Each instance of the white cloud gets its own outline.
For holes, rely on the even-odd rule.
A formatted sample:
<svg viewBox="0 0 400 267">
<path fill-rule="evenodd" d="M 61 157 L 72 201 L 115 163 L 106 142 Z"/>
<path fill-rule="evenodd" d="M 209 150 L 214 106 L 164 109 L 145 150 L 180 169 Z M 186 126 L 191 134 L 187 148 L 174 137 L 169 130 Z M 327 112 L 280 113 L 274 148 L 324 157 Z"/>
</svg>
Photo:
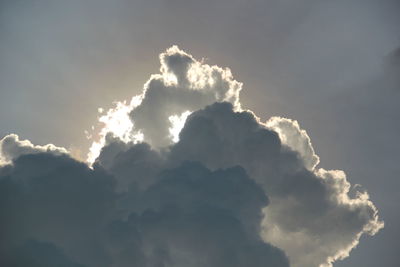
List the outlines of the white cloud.
<svg viewBox="0 0 400 267">
<path fill-rule="evenodd" d="M 28 140 L 20 140 L 17 134 L 9 134 L 0 140 L 0 166 L 9 163 L 14 159 L 22 155 L 47 152 L 55 154 L 67 154 L 68 150 L 62 147 L 58 147 L 52 144 L 48 144 L 43 146 L 38 145 L 34 145 Z"/>
<path fill-rule="evenodd" d="M 231 71 L 227 68 L 223 69 L 217 66 L 211 66 L 195 59 L 189 54 L 180 49 L 175 45 L 160 54 L 160 74 L 153 74 L 144 86 L 142 94 L 133 97 L 129 104 L 125 102 L 117 102 L 115 107 L 99 118 L 99 121 L 105 125 L 100 131 L 100 140 L 93 143 L 87 160 L 92 163 L 99 154 L 101 148 L 105 143 L 105 136 L 110 133 L 126 142 L 135 141 L 138 133 L 145 141 L 157 149 L 172 144 L 176 135 L 169 135 L 169 118 L 183 113 L 189 110 L 196 110 L 215 102 L 227 101 L 233 103 L 236 109 L 240 110 L 239 93 L 243 85 L 233 79 Z"/>
<path fill-rule="evenodd" d="M 281 141 L 292 149 L 298 152 L 301 156 L 307 169 L 312 170 L 316 167 L 319 162 L 319 157 L 315 153 L 310 139 L 305 130 L 301 129 L 297 121 L 285 118 L 279 117 L 271 117 L 266 123 L 267 127 L 268 127 L 275 131 L 279 134 Z"/>
</svg>

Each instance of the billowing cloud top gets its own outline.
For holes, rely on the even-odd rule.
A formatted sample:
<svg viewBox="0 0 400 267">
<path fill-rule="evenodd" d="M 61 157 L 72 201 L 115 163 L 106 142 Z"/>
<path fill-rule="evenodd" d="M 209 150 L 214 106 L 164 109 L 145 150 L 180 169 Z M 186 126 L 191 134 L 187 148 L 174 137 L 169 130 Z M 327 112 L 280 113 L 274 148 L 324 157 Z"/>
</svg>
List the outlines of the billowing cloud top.
<svg viewBox="0 0 400 267">
<path fill-rule="evenodd" d="M 183 125 L 185 119 L 190 112 L 197 110 L 215 102 L 227 101 L 233 104 L 236 109 L 240 109 L 239 94 L 242 84 L 234 80 L 230 70 L 208 65 L 196 60 L 189 54 L 181 50 L 175 45 L 160 54 L 160 74 L 151 75 L 150 79 L 145 84 L 142 94 L 133 97 L 129 104 L 125 102 L 119 102 L 114 109 L 109 110 L 106 115 L 99 118 L 105 125 L 100 134 L 102 140 L 93 144 L 88 158 L 89 162 L 93 162 L 106 142 L 106 135 L 110 133 L 124 141 L 144 141 L 155 147 L 166 146 L 177 140 L 177 136 Z"/>
<path fill-rule="evenodd" d="M 203 267 L 262 266 L 327 267 L 337 260 L 345 258 L 358 243 L 363 234 L 375 235 L 383 226 L 383 222 L 378 219 L 377 210 L 365 192 L 358 192 L 352 188 L 343 171 L 318 169 L 319 159 L 307 134 L 296 121 L 278 117 L 271 118 L 264 123 L 252 111 L 241 109 L 239 95 L 242 85 L 233 79 L 230 70 L 204 64 L 174 45 L 160 55 L 160 74 L 152 75 L 145 85 L 141 95 L 133 97 L 130 102 L 120 102 L 98 119 L 105 125 L 99 132 L 100 140 L 93 143 L 86 164 L 73 159 L 66 150 L 52 145 L 34 146 L 28 141 L 20 141 L 16 135 L 8 135 L 1 140 L 0 201 L 0 259 L 2 266 L 145 266 Z"/>
<path fill-rule="evenodd" d="M 42 153 L 46 152 L 56 154 L 66 154 L 69 152 L 65 148 L 59 147 L 52 144 L 48 144 L 43 146 L 38 145 L 34 145 L 28 140 L 20 140 L 18 136 L 14 134 L 9 134 L 0 140 L 0 166 L 11 162 L 12 160 L 17 158 L 22 155 L 29 154 Z"/>
</svg>

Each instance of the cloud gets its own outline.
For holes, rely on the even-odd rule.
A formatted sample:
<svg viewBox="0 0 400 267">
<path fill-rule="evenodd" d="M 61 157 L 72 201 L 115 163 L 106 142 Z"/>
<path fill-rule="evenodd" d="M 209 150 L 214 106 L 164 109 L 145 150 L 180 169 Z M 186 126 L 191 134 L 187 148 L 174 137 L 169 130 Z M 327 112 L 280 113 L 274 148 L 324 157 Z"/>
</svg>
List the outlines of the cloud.
<svg viewBox="0 0 400 267">
<path fill-rule="evenodd" d="M 185 117 L 190 113 L 212 103 L 226 101 L 233 103 L 236 109 L 240 109 L 239 94 L 242 84 L 233 79 L 231 72 L 228 68 L 223 69 L 217 66 L 211 66 L 195 59 L 189 54 L 180 49 L 175 45 L 160 54 L 160 74 L 153 74 L 144 86 L 142 94 L 133 97 L 129 104 L 125 102 L 118 102 L 115 108 L 110 109 L 108 113 L 99 119 L 105 126 L 102 131 L 100 141 L 93 144 L 89 156 L 89 161 L 93 162 L 106 142 L 105 137 L 107 133 L 111 133 L 122 140 L 126 141 L 131 140 L 144 141 L 156 148 L 171 144 L 176 138 L 170 134 L 170 130 L 173 126 L 174 118 Z"/>
<path fill-rule="evenodd" d="M 267 197 L 261 188 L 239 167 L 212 172 L 199 163 L 187 163 L 158 173 L 156 181 L 145 189 L 132 185 L 126 193 L 118 193 L 115 189 L 115 179 L 96 164 L 91 170 L 86 164 L 77 161 L 65 155 L 55 155 L 49 152 L 23 155 L 14 160 L 11 164 L 0 169 L 0 231 L 2 238 L 0 242 L 1 264 L 15 263 L 27 267 L 26 263 L 39 261 L 44 266 L 53 266 L 58 262 L 63 266 L 185 266 L 242 266 L 246 263 L 250 266 L 289 266 L 285 254 L 279 249 L 261 240 L 258 234 L 261 208 L 268 204 Z M 149 153 L 149 145 L 139 144 L 124 153 L 131 157 L 136 153 L 129 153 L 136 149 L 138 154 Z M 137 173 L 130 173 L 133 178 Z"/>
<path fill-rule="evenodd" d="M 11 257 L 7 259 L 6 264 L 8 266 L 22 267 L 26 266 L 37 267 L 51 267 L 55 266 L 66 267 L 84 267 L 83 265 L 75 263 L 66 257 L 61 249 L 57 247 L 50 243 L 35 241 L 37 240 L 29 240 L 13 251 Z"/>
<path fill-rule="evenodd" d="M 13 260 L 16 255 L 47 251 L 55 257 L 44 258 L 50 266 L 55 259 L 71 266 L 178 266 L 192 267 L 209 266 L 266 266 L 323 267 L 348 256 L 363 234 L 375 235 L 384 225 L 379 219 L 376 208 L 365 191 L 349 195 L 350 185 L 343 170 L 322 170 L 309 137 L 296 121 L 275 116 L 264 123 L 252 111 L 241 108 L 239 96 L 241 84 L 234 80 L 229 70 L 205 64 L 173 45 L 160 55 L 160 74 L 152 75 L 144 87 L 143 94 L 135 97 L 129 102 L 119 102 L 99 119 L 105 126 L 100 131 L 100 140 L 93 144 L 88 164 L 82 163 L 70 157 L 66 151 L 52 146 L 33 146 L 29 141 L 20 141 L 16 135 L 6 136 L 1 142 L 1 154 L 7 163 L 0 168 L 0 234 L 5 237 L 0 241 L 1 259 Z"/>
<path fill-rule="evenodd" d="M 144 189 L 153 184 L 158 173 L 165 168 L 164 159 L 163 155 L 159 152 L 153 149 L 149 144 L 145 143 L 133 144 L 135 143 L 125 143 L 117 138 L 107 135 L 107 142 L 109 144 L 102 148 L 102 152 L 96 160 L 96 165 L 99 165 L 112 173 L 117 181 L 117 191 L 127 191 L 133 183 L 135 186 Z"/>
<path fill-rule="evenodd" d="M 319 157 L 315 153 L 311 143 L 311 141 L 305 130 L 301 129 L 297 121 L 285 118 L 279 117 L 271 117 L 266 123 L 267 127 L 271 128 L 271 129 L 279 134 L 280 139 L 284 144 L 288 146 L 293 150 L 298 152 L 303 160 L 304 164 L 307 169 L 312 170 L 318 165 L 319 161 Z"/>
<path fill-rule="evenodd" d="M 171 143 L 167 130 L 169 127 L 169 117 L 175 115 L 180 115 L 187 111 L 193 111 L 217 101 L 228 101 L 235 104 L 239 109 L 239 92 L 241 88 L 241 84 L 233 79 L 229 69 L 222 69 L 216 66 L 210 66 L 202 63 L 196 60 L 190 55 L 181 50 L 177 47 L 173 46 L 160 55 L 161 69 L 161 74 L 152 76 L 145 86 L 141 104 L 134 108 L 130 113 L 131 118 L 135 128 L 141 131 L 145 137 L 145 141 L 156 147 L 166 145 Z"/>
<path fill-rule="evenodd" d="M 48 144 L 43 146 L 38 145 L 34 145 L 28 140 L 20 140 L 18 136 L 14 134 L 9 134 L 0 140 L 0 166 L 5 164 L 22 155 L 29 154 L 45 152 L 50 152 L 56 154 L 66 154 L 69 152 L 65 148 L 56 146 L 52 144 Z"/>
<path fill-rule="evenodd" d="M 31 239 L 41 242 L 51 243 L 63 250 L 68 258 L 78 263 L 90 266 L 106 266 L 107 257 L 98 242 L 102 228 L 114 211 L 113 205 L 114 201 L 114 178 L 99 169 L 92 170 L 84 163 L 79 162 L 66 155 L 55 155 L 50 152 L 23 155 L 13 160 L 12 164 L 0 168 L 0 233 L 1 237 L 0 246 L 2 255 L 1 260 L 8 258 L 10 253 L 22 246 Z"/>
<path fill-rule="evenodd" d="M 289 266 L 287 259 L 282 251 L 264 242 L 259 238 L 257 230 L 261 214 L 260 209 L 267 204 L 267 198 L 264 193 L 246 174 L 242 168 L 238 167 L 225 170 L 219 170 L 212 172 L 199 163 L 187 162 L 176 168 L 165 171 L 161 173 L 158 181 L 143 192 L 138 203 L 137 212 L 130 215 L 127 221 L 118 221 L 112 225 L 111 230 L 119 233 L 119 237 L 127 242 L 138 242 L 142 254 L 141 258 L 150 266 L 190 266 L 196 267 L 207 266 L 221 267 L 226 266 Z M 129 263 L 135 262 L 126 246 L 122 246 L 114 258 Z M 125 239 L 126 236 L 133 236 L 136 241 Z M 110 236 L 115 237 L 114 232 Z"/>
<path fill-rule="evenodd" d="M 350 186 L 343 171 L 326 171 L 322 169 L 312 170 L 307 163 L 303 147 L 299 152 L 293 150 L 297 145 L 288 146 L 282 143 L 277 133 L 270 130 L 249 112 L 235 112 L 230 104 L 224 103 L 212 105 L 191 115 L 180 135 L 180 140 L 171 150 L 172 161 L 194 160 L 202 162 L 211 169 L 238 165 L 242 166 L 255 181 L 261 185 L 270 199 L 270 204 L 264 211 L 262 235 L 265 240 L 283 249 L 289 257 L 293 266 L 318 266 L 323 263 L 327 266 L 335 260 L 346 257 L 351 249 L 357 245 L 360 236 L 364 233 L 374 235 L 384 224 L 377 218 L 377 210 L 368 197 L 367 193 L 358 193 L 354 199 L 348 196 Z M 289 129 L 285 136 L 298 139 L 288 142 L 292 144 L 300 144 L 309 139 L 304 131 L 296 131 L 302 134 L 293 134 L 293 129 L 299 129 L 297 123 L 286 119 L 285 123 L 293 123 L 293 126 L 280 128 L 282 132 Z M 309 152 L 313 151 L 312 147 L 308 147 Z"/>
</svg>

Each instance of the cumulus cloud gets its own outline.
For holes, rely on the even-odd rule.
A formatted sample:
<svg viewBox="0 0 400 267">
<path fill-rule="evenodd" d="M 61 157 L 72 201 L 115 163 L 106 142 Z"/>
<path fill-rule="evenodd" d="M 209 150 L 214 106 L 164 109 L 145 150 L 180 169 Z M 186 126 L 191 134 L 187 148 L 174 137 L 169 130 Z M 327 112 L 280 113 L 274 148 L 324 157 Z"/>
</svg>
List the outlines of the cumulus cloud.
<svg viewBox="0 0 400 267">
<path fill-rule="evenodd" d="M 5 164 L 22 155 L 26 154 L 30 154 L 44 152 L 50 152 L 56 154 L 66 154 L 69 152 L 65 148 L 56 146 L 52 144 L 48 144 L 43 146 L 38 145 L 34 145 L 28 140 L 20 140 L 17 134 L 9 134 L 0 140 L 0 166 Z"/>
<path fill-rule="evenodd" d="M 4 263 L 13 262 L 17 259 L 32 259 L 32 253 L 54 255 L 42 258 L 42 266 L 51 266 L 58 262 L 63 266 L 150 266 L 198 267 L 205 266 L 265 266 L 324 267 L 348 256 L 363 234 L 375 235 L 383 226 L 383 222 L 378 219 L 377 210 L 366 192 L 358 192 L 353 196 L 349 195 L 350 184 L 342 170 L 322 170 L 309 137 L 296 121 L 278 117 L 271 118 L 264 123 L 252 111 L 241 109 L 239 95 L 242 84 L 234 80 L 230 70 L 208 65 L 174 46 L 160 55 L 160 74 L 153 75 L 145 85 L 142 95 L 136 96 L 129 102 L 119 102 L 99 119 L 105 126 L 100 131 L 100 140 L 94 143 L 90 152 L 88 164 L 76 161 L 63 150 L 52 146 L 33 146 L 29 141 L 19 141 L 15 135 L 5 137 L 1 142 L 1 154 L 7 164 L 0 168 L 0 234 L 5 237 L 0 241 L 0 256 Z"/>
<path fill-rule="evenodd" d="M 174 129 L 178 126 L 183 124 L 185 119 L 189 113 L 215 102 L 227 101 L 232 103 L 236 109 L 240 109 L 239 94 L 242 87 L 241 83 L 233 79 L 230 69 L 209 65 L 197 60 L 176 46 L 173 46 L 160 55 L 160 73 L 152 75 L 144 86 L 142 95 L 134 96 L 130 102 L 118 102 L 115 108 L 111 109 L 99 119 L 105 126 L 102 131 L 100 141 L 93 143 L 88 161 L 93 162 L 106 142 L 105 138 L 106 134 L 110 133 L 124 141 L 131 140 L 144 141 L 156 148 L 168 145 L 177 140 L 176 135 L 170 133 L 170 129 Z"/>
<path fill-rule="evenodd" d="M 262 190 L 248 177 L 242 168 L 237 167 L 224 170 L 210 171 L 199 163 L 187 162 L 176 168 L 162 172 L 157 181 L 141 194 L 136 213 L 131 214 L 126 222 L 117 222 L 112 227 L 113 231 L 128 231 L 120 237 L 139 232 L 137 238 L 141 243 L 142 256 L 150 266 L 157 266 L 162 263 L 166 266 L 216 266 L 289 266 L 287 259 L 282 251 L 262 241 L 257 234 L 258 224 L 261 215 L 260 208 L 268 204 L 267 198 Z M 126 252 L 126 247 L 122 247 L 122 256 L 115 257 L 128 263 L 133 261 L 125 258 L 131 254 Z"/>
<path fill-rule="evenodd" d="M 298 122 L 294 120 L 289 119 L 280 117 L 271 117 L 266 123 L 267 127 L 278 133 L 282 143 L 288 146 L 293 150 L 298 152 L 303 160 L 304 164 L 307 169 L 312 170 L 316 167 L 319 162 L 319 157 L 315 153 L 311 143 L 311 141 L 305 130 L 301 129 Z"/>
<path fill-rule="evenodd" d="M 10 164 L 0 169 L 0 231 L 2 238 L 0 242 L 0 261 L 1 265 L 16 264 L 11 266 L 30 266 L 28 262 L 38 262 L 44 266 L 53 266 L 58 262 L 62 266 L 213 266 L 289 266 L 288 261 L 283 251 L 261 240 L 258 234 L 261 208 L 268 204 L 268 198 L 255 182 L 249 178 L 241 167 L 237 167 L 224 170 L 210 171 L 200 163 L 185 163 L 175 168 L 164 170 L 157 175 L 157 179 L 145 189 L 132 185 L 126 193 L 118 193 L 115 189 L 115 179 L 96 164 L 92 169 L 66 155 L 56 155 L 46 152 L 19 156 Z M 148 146 L 137 148 L 139 153 L 147 153 Z M 134 177 L 137 173 L 129 173 Z"/>
<path fill-rule="evenodd" d="M 49 152 L 23 155 L 13 160 L 11 164 L 0 169 L 0 226 L 1 237 L 0 245 L 1 255 L 0 260 L 6 262 L 15 258 L 21 258 L 30 256 L 24 254 L 30 252 L 20 247 L 30 240 L 40 242 L 31 244 L 33 250 L 40 250 L 41 242 L 49 243 L 59 248 L 71 261 L 90 266 L 106 266 L 107 257 L 98 243 L 102 227 L 107 223 L 107 217 L 112 215 L 114 211 L 113 206 L 114 193 L 113 189 L 114 181 L 112 177 L 103 171 L 96 169 L 92 170 L 84 163 L 78 162 L 67 155 L 55 155 Z M 44 266 L 51 265 L 52 256 L 49 256 L 48 261 Z M 8 266 L 3 262 L 1 266 Z"/>
<path fill-rule="evenodd" d="M 300 151 L 295 151 L 296 145 L 289 146 L 282 142 L 279 135 L 259 122 L 257 118 L 250 112 L 235 112 L 230 104 L 224 103 L 210 106 L 191 115 L 180 135 L 180 140 L 171 150 L 172 161 L 195 160 L 202 162 L 211 169 L 236 165 L 244 167 L 248 174 L 260 184 L 270 199 L 270 204 L 264 210 L 265 216 L 262 223 L 262 237 L 267 241 L 283 249 L 289 257 L 293 266 L 329 266 L 333 261 L 346 257 L 351 249 L 355 247 L 361 235 L 365 233 L 373 235 L 384 225 L 378 218 L 376 208 L 368 198 L 367 193 L 357 193 L 356 198 L 350 198 L 348 194 L 350 186 L 343 171 L 326 171 L 322 169 L 311 170 L 307 164 L 307 157 L 302 146 Z M 286 136 L 299 139 L 290 141 L 290 144 L 304 143 L 304 140 L 309 140 L 304 131 L 300 131 L 294 136 L 292 130 L 299 129 L 295 123 Z M 286 127 L 279 130 L 284 131 Z"/>
</svg>

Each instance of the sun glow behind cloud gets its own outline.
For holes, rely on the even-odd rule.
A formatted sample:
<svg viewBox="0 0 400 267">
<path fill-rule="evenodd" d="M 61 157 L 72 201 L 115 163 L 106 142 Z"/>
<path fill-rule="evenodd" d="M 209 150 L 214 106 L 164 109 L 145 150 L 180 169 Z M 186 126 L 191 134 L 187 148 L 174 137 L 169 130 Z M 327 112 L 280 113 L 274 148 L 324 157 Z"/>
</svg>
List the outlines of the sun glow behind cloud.
<svg viewBox="0 0 400 267">
<path fill-rule="evenodd" d="M 233 79 L 230 69 L 211 66 L 195 59 L 189 54 L 181 50 L 177 46 L 173 46 L 160 54 L 161 74 L 153 74 L 145 84 L 141 94 L 133 97 L 129 103 L 122 101 L 116 102 L 114 107 L 98 118 L 101 127 L 97 134 L 85 134 L 90 138 L 97 136 L 90 147 L 87 159 L 88 164 L 92 164 L 100 153 L 101 149 L 107 142 L 107 134 L 116 137 L 126 143 L 131 142 L 136 143 L 144 141 L 156 146 L 167 146 L 179 141 L 179 132 L 183 127 L 186 119 L 190 114 L 189 110 L 195 110 L 217 101 L 227 101 L 234 104 L 235 110 L 240 111 L 239 93 L 243 84 Z M 150 107 L 148 103 L 142 103 L 145 98 L 158 108 Z M 151 110 L 160 110 L 158 114 Z M 101 114 L 105 109 L 99 108 Z M 166 120 L 160 120 L 163 115 Z"/>
<path fill-rule="evenodd" d="M 145 240 L 146 244 L 139 242 L 135 245 L 135 253 L 145 253 L 139 257 L 153 267 L 156 256 L 142 246 L 151 246 L 151 251 L 160 245 L 152 237 L 152 227 L 161 234 L 164 250 L 169 252 L 166 259 L 161 255 L 160 262 L 179 262 L 173 266 L 187 266 L 187 258 L 181 253 L 189 253 L 194 266 L 233 266 L 230 259 L 225 259 L 223 264 L 192 246 L 200 241 L 217 243 L 218 259 L 224 254 L 226 241 L 240 246 L 232 248 L 245 262 L 234 262 L 240 267 L 252 262 L 249 266 L 289 266 L 287 256 L 293 267 L 331 267 L 333 262 L 348 256 L 363 234 L 375 235 L 383 226 L 374 205 L 369 199 L 368 192 L 348 194 L 351 187 L 344 172 L 337 170 L 325 170 L 318 167 L 319 161 L 307 132 L 301 128 L 297 121 L 279 117 L 272 117 L 264 123 L 251 111 L 241 109 L 239 97 L 242 84 L 234 80 L 230 70 L 208 65 L 196 60 L 189 54 L 173 46 L 160 55 L 161 73 L 152 75 L 145 85 L 141 95 L 134 96 L 131 101 L 115 102 L 114 107 L 105 112 L 100 108 L 98 122 L 101 126 L 97 133 L 86 133 L 89 139 L 95 138 L 88 154 L 88 166 L 69 157 L 67 152 L 52 145 L 35 146 L 28 141 L 20 141 L 16 135 L 8 135 L 0 141 L 1 158 L 15 165 L 16 173 L 9 170 L 18 183 L 21 173 L 27 175 L 26 180 L 33 180 L 50 170 L 44 177 L 60 179 L 60 183 L 75 183 L 64 188 L 74 191 L 64 195 L 69 197 L 79 191 L 83 199 L 98 193 L 98 200 L 113 214 L 107 222 L 112 231 L 116 213 L 121 215 L 118 223 L 130 238 L 139 234 L 138 240 Z M 128 249 L 123 240 L 101 240 L 95 234 L 93 243 L 102 246 L 116 262 L 121 256 L 118 251 Z M 38 179 L 53 192 L 55 182 Z M 186 227 L 188 234 L 179 227 L 172 231 L 170 223 Z M 222 221 L 227 231 L 225 235 L 218 230 Z M 53 242 L 63 247 L 67 247 L 62 238 Z M 41 154 L 24 158 L 19 161 L 19 156 L 28 154 Z M 85 174 L 64 174 L 70 169 Z M 165 208 L 165 203 L 171 203 L 180 208 Z M 206 232 L 196 236 L 199 225 Z M 39 191 L 48 200 L 48 191 Z M 101 215 L 90 219 L 96 224 Z M 80 231 L 87 232 L 84 222 Z M 83 191 L 75 190 L 85 186 L 90 185 Z M 130 263 L 139 259 L 128 257 Z M 83 214 L 77 206 L 78 217 Z M 243 243 L 251 249 L 243 250 Z M 69 203 L 64 198 L 60 203 Z M 142 232 L 137 229 L 149 229 Z M 65 165 L 69 168 L 58 168 Z"/>
<path fill-rule="evenodd" d="M 134 142 L 134 143 L 143 141 L 143 135 L 139 132 L 133 132 L 133 124 L 129 116 L 129 112 L 134 108 L 140 104 L 142 100 L 142 96 L 134 96 L 129 104 L 125 102 L 116 102 L 115 107 L 108 110 L 106 114 L 99 117 L 98 121 L 101 123 L 102 127 L 98 135 L 99 137 L 99 141 L 94 141 L 89 149 L 89 152 L 87 158 L 87 163 L 92 164 L 100 153 L 101 149 L 105 146 L 106 142 L 106 138 L 107 134 L 111 134 L 114 137 L 116 137 L 125 142 Z M 103 112 L 103 108 L 99 108 L 99 112 Z"/>
<path fill-rule="evenodd" d="M 169 129 L 170 137 L 174 143 L 178 142 L 179 140 L 179 135 L 182 129 L 183 128 L 187 118 L 191 113 L 190 111 L 186 111 L 179 115 L 173 115 L 168 118 L 171 124 L 171 126 Z"/>
<path fill-rule="evenodd" d="M 126 143 L 148 142 L 154 149 L 165 148 L 179 142 L 181 132 L 189 115 L 194 111 L 215 102 L 227 101 L 233 104 L 233 109 L 237 112 L 242 112 L 239 96 L 242 84 L 234 80 L 231 72 L 228 68 L 224 69 L 217 66 L 210 66 L 194 59 L 191 55 L 173 46 L 160 55 L 161 73 L 152 75 L 145 85 L 142 94 L 134 97 L 130 104 L 119 102 L 98 120 L 105 125 L 100 132 L 100 141 L 93 143 L 87 160 L 92 163 L 100 153 L 101 148 L 107 145 L 107 133 Z M 349 199 L 348 194 L 350 185 L 347 181 L 344 173 L 340 171 L 318 169 L 319 159 L 314 150 L 307 132 L 299 127 L 298 121 L 279 117 L 273 117 L 263 124 L 253 112 L 248 111 L 261 127 L 275 131 L 284 145 L 297 152 L 305 167 L 328 186 L 332 192 L 331 201 L 343 206 L 364 206 L 368 208 L 372 219 L 349 240 L 326 241 L 331 253 L 327 252 L 313 241 L 309 234 L 301 234 L 301 238 L 305 243 L 301 245 L 292 241 L 299 237 L 300 232 L 292 232 L 280 227 L 283 222 L 281 218 L 274 217 L 274 213 L 290 212 L 294 208 L 291 203 L 286 202 L 282 199 L 271 196 L 272 202 L 276 201 L 280 204 L 269 205 L 264 211 L 269 213 L 262 222 L 262 231 L 264 240 L 284 249 L 288 253 L 290 258 L 297 262 L 293 266 L 307 266 L 320 262 L 322 266 L 331 266 L 332 262 L 345 257 L 357 244 L 362 232 L 374 234 L 384 225 L 376 216 L 377 210 L 369 200 L 367 192 L 363 194 L 357 193 L 355 199 Z M 314 250 L 313 256 L 309 258 L 303 256 L 306 250 Z M 310 225 L 303 225 L 307 231 L 314 232 Z M 323 220 L 329 220 L 330 216 L 326 216 Z M 334 210 L 333 214 L 341 212 Z"/>
</svg>

